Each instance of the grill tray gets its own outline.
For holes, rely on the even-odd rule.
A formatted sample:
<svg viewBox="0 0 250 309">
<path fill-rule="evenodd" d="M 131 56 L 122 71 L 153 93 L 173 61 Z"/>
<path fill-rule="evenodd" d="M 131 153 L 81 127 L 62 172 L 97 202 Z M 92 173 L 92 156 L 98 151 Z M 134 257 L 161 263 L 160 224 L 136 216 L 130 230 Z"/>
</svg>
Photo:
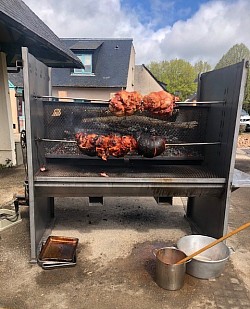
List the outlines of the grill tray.
<svg viewBox="0 0 250 309">
<path fill-rule="evenodd" d="M 78 244 L 78 239 L 76 238 L 57 236 L 49 236 L 46 241 L 42 248 L 38 258 L 39 262 L 44 263 L 45 261 L 48 265 L 50 261 L 52 264 L 55 262 L 59 264 L 60 262 L 63 263 L 67 262 L 68 263 L 72 262 L 72 264 L 75 260 L 76 248 Z"/>
</svg>

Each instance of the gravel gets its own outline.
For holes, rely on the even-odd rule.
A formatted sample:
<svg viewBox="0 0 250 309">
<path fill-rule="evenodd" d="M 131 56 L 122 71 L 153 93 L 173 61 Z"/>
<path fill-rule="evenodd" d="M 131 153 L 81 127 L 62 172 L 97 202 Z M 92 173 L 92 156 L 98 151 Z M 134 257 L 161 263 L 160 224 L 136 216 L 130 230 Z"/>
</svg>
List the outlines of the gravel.
<svg viewBox="0 0 250 309">
<path fill-rule="evenodd" d="M 250 133 L 243 133 L 239 135 L 238 140 L 238 147 L 241 148 L 249 148 L 250 146 Z"/>
</svg>

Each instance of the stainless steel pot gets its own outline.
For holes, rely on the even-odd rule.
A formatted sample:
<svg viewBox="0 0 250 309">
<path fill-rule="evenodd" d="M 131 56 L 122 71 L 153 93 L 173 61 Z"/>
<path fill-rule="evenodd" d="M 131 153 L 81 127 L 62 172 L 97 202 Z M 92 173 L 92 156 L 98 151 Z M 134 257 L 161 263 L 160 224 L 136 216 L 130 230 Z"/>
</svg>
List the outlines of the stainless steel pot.
<svg viewBox="0 0 250 309">
<path fill-rule="evenodd" d="M 184 279 L 186 271 L 186 262 L 178 265 L 174 264 L 186 257 L 185 253 L 178 249 L 174 247 L 163 247 L 165 248 L 157 249 L 153 250 L 153 254 L 155 255 L 156 259 L 156 273 L 155 280 L 158 285 L 162 288 L 169 290 L 178 290 L 182 288 L 184 284 Z"/>
<path fill-rule="evenodd" d="M 209 279 L 219 277 L 222 273 L 225 267 L 226 262 L 230 255 L 230 249 L 222 242 L 221 242 L 207 250 L 196 256 L 188 263 L 187 262 L 186 272 L 191 275 L 198 278 L 203 279 Z M 177 243 L 177 248 L 182 251 L 188 256 L 216 240 L 215 238 L 210 237 L 202 235 L 189 235 L 181 238 Z"/>
</svg>

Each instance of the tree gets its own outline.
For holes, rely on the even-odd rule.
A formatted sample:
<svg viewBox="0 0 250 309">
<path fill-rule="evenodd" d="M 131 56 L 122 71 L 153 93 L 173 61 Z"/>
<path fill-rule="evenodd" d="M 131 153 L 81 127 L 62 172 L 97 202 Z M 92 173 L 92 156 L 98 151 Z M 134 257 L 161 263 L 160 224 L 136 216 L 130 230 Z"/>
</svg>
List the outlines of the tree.
<svg viewBox="0 0 250 309">
<path fill-rule="evenodd" d="M 228 52 L 222 56 L 222 57 L 216 65 L 215 68 L 216 69 L 222 68 L 236 63 L 242 61 L 242 59 L 250 60 L 250 52 L 248 48 L 242 43 L 240 44 L 236 44 L 228 50 Z"/>
<path fill-rule="evenodd" d="M 250 51 L 242 42 L 241 44 L 237 44 L 230 48 L 227 53 L 222 56 L 222 57 L 216 65 L 215 68 L 216 69 L 222 68 L 239 62 L 243 59 L 250 60 Z M 245 91 L 244 99 L 243 103 L 243 107 L 248 110 L 250 109 L 250 75 L 248 74 Z"/>
<path fill-rule="evenodd" d="M 198 76 L 198 74 L 206 72 L 211 70 L 212 68 L 210 64 L 206 62 L 202 61 L 199 61 L 194 64 L 194 68 L 197 74 Z"/>
<path fill-rule="evenodd" d="M 149 69 L 154 75 L 158 80 L 165 83 L 166 79 L 166 75 L 165 68 L 166 61 L 162 61 L 160 62 L 151 62 L 148 66 Z"/>
<path fill-rule="evenodd" d="M 197 76 L 196 72 L 193 66 L 188 62 L 184 60 L 180 59 L 175 59 L 175 60 L 156 62 L 152 62 L 148 65 L 149 69 L 155 76 L 158 80 L 167 84 L 167 90 L 171 93 L 175 94 L 179 96 L 181 100 L 185 100 L 192 94 L 196 91 L 197 87 L 195 80 Z"/>
</svg>

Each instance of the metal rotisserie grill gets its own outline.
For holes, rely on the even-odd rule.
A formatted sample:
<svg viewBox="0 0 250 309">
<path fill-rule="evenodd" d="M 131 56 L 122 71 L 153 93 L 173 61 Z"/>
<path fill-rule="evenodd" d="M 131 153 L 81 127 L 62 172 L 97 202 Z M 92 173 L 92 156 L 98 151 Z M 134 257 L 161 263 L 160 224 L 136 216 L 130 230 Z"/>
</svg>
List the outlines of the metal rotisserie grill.
<svg viewBox="0 0 250 309">
<path fill-rule="evenodd" d="M 239 119 L 246 76 L 246 61 L 223 69 L 202 74 L 199 81 L 198 94 L 198 103 L 179 102 L 172 116 L 156 116 L 144 111 L 125 117 L 116 117 L 109 112 L 107 102 L 90 102 L 82 103 L 71 100 L 65 101 L 55 101 L 49 97 L 49 77 L 48 68 L 23 49 L 26 120 L 31 226 L 31 259 L 36 260 L 38 247 L 53 216 L 54 197 L 89 197 L 89 200 L 100 200 L 104 197 L 113 196 L 153 196 L 157 201 L 176 196 L 188 197 L 187 211 L 186 216 L 192 224 L 204 234 L 218 238 L 226 232 L 230 195 L 232 185 L 237 138 L 239 126 Z M 97 156 L 88 156 L 80 152 L 74 137 L 77 132 L 102 135 L 116 134 L 121 135 L 130 135 L 137 139 L 141 136 L 148 135 L 162 136 L 166 141 L 166 149 L 161 155 L 150 158 L 146 158 L 133 151 L 120 158 L 109 156 L 106 162 Z M 41 166 L 46 166 L 46 171 L 41 170 Z"/>
<path fill-rule="evenodd" d="M 214 103 L 220 106 L 224 102 L 192 103 L 179 103 L 172 116 L 155 116 L 147 112 L 138 112 L 134 115 L 125 117 L 117 117 L 108 111 L 108 104 L 91 102 L 87 103 L 65 102 L 41 101 L 43 112 L 44 131 L 42 136 L 36 136 L 37 160 L 40 166 L 46 166 L 46 172 L 38 170 L 36 174 L 38 180 L 60 177 L 59 182 L 65 177 L 76 177 L 79 181 L 82 177 L 84 182 L 98 181 L 93 187 L 85 188 L 84 195 L 91 197 L 95 194 L 99 197 L 108 196 L 133 195 L 152 196 L 156 198 L 163 197 L 188 195 L 188 196 L 208 194 L 217 195 L 221 193 L 222 188 L 221 184 L 226 181 L 217 169 L 210 169 L 204 164 L 205 152 L 205 147 L 211 147 L 218 150 L 221 143 L 213 140 L 207 141 L 206 133 L 208 113 Z M 151 136 L 160 136 L 166 140 L 166 150 L 160 155 L 153 158 L 146 158 L 138 154 L 136 150 L 131 152 L 120 158 L 109 156 L 106 162 L 97 156 L 89 156 L 82 153 L 75 142 L 75 134 L 79 132 L 101 135 L 131 135 L 136 139 Z M 51 188 L 51 194 L 68 195 L 72 189 L 68 189 L 63 186 L 63 191 L 59 186 Z M 167 183 L 168 179 L 181 179 L 180 183 L 167 188 L 161 184 L 164 178 Z M 209 184 L 215 177 L 219 183 L 218 186 Z M 105 184 L 112 179 L 116 183 L 109 187 Z M 43 188 L 39 188 L 40 194 L 44 194 Z M 107 181 L 102 177 L 103 173 L 107 176 Z M 200 186 L 197 179 L 202 179 Z M 77 191 L 76 184 L 73 191 Z"/>
</svg>

